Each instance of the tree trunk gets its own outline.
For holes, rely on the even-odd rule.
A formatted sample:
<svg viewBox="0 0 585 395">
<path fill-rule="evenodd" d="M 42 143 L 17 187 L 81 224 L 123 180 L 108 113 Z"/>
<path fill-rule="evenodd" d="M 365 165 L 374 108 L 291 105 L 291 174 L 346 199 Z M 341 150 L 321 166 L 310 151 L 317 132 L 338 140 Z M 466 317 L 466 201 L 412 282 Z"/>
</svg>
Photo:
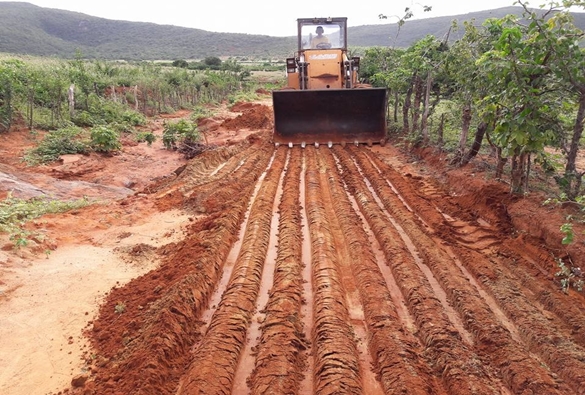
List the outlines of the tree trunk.
<svg viewBox="0 0 585 395">
<path fill-rule="evenodd" d="M 139 86 L 135 85 L 133 90 L 134 92 L 134 98 L 135 104 L 134 102 L 135 110 L 138 111 L 139 102 L 138 95 L 138 87 Z"/>
<path fill-rule="evenodd" d="M 480 149 L 482 144 L 483 138 L 487 129 L 487 123 L 481 122 L 478 126 L 476 131 L 474 140 L 471 148 L 463 158 L 460 163 L 461 168 L 462 167 L 468 164 L 478 153 Z"/>
<path fill-rule="evenodd" d="M 440 123 L 437 132 L 437 146 L 441 149 L 443 148 L 444 142 L 444 125 L 445 113 L 441 113 Z"/>
<path fill-rule="evenodd" d="M 75 89 L 75 85 L 71 84 L 68 90 L 68 102 L 70 118 L 74 116 L 75 102 L 75 92 L 74 94 Z"/>
<path fill-rule="evenodd" d="M 28 95 L 27 116 L 28 125 L 29 129 L 33 129 L 33 123 L 34 103 L 34 89 L 30 89 Z"/>
<path fill-rule="evenodd" d="M 528 192 L 529 190 L 529 184 L 528 186 L 531 169 L 531 154 L 529 153 L 527 154 L 526 163 L 526 168 L 524 180 L 524 191 Z"/>
<path fill-rule="evenodd" d="M 398 90 L 394 90 L 394 110 L 393 114 L 394 122 L 397 123 L 398 121 L 398 113 L 399 101 L 399 97 Z"/>
<path fill-rule="evenodd" d="M 409 115 L 411 103 L 411 99 L 413 90 L 411 85 L 407 91 L 402 111 L 403 115 L 403 133 L 407 135 L 408 134 L 410 133 L 409 119 Z"/>
<path fill-rule="evenodd" d="M 463 108 L 462 121 L 462 127 L 459 140 L 458 147 L 453 158 L 450 163 L 453 165 L 461 164 L 460 163 L 465 153 L 466 146 L 472 117 L 471 112 L 471 103 L 468 101 L 466 101 Z"/>
<path fill-rule="evenodd" d="M 567 161 L 565 169 L 565 178 L 568 182 L 565 192 L 568 195 L 569 199 L 573 199 L 579 195 L 581 183 L 579 179 L 578 181 L 579 176 L 577 173 L 576 164 L 576 160 L 578 153 L 580 140 L 583 134 L 585 114 L 585 91 L 581 91 L 579 99 L 579 105 L 573 128 L 573 133 L 569 151 L 567 155 Z"/>
<path fill-rule="evenodd" d="M 496 180 L 501 180 L 503 174 L 503 170 L 505 165 L 508 159 L 501 156 L 502 149 L 499 147 L 495 147 L 497 159 L 496 173 L 495 176 Z"/>
<path fill-rule="evenodd" d="M 429 71 L 427 76 L 426 83 L 424 98 L 423 116 L 422 117 L 421 125 L 423 140 L 423 144 L 427 144 L 429 140 L 428 125 L 430 93 L 432 86 L 433 79 L 431 71 Z"/>
<path fill-rule="evenodd" d="M 412 125 L 412 132 L 415 133 L 420 130 L 419 129 L 420 108 L 422 100 L 423 92 L 423 85 L 422 80 L 420 76 L 416 75 L 414 85 L 414 100 L 413 104 Z"/>
<path fill-rule="evenodd" d="M 526 163 L 529 156 L 527 153 L 521 153 L 519 154 L 515 153 L 512 158 L 511 179 L 511 193 L 516 194 L 520 194 L 524 193 L 525 189 L 524 188 L 526 184 L 526 170 L 527 168 Z"/>
<path fill-rule="evenodd" d="M 0 133 L 4 132 L 8 132 L 11 126 L 12 122 L 12 106 L 11 102 L 12 94 L 12 87 L 11 82 L 7 79 L 3 79 L 5 80 L 0 80 Z"/>
</svg>

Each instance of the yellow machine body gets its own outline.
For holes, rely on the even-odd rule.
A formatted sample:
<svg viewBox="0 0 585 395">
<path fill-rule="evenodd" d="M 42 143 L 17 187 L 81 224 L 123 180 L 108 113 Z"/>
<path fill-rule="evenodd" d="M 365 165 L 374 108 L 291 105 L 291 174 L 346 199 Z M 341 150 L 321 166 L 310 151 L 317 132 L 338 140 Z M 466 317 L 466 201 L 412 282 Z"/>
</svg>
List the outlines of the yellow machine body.
<svg viewBox="0 0 585 395">
<path fill-rule="evenodd" d="M 387 93 L 385 88 L 374 88 L 358 84 L 359 57 L 348 57 L 346 36 L 347 26 L 347 18 L 312 18 L 298 20 L 298 41 L 299 49 L 293 58 L 287 58 L 287 88 L 272 92 L 275 121 L 274 142 L 282 144 L 303 144 L 384 143 L 386 138 Z M 315 41 L 321 42 L 315 46 Z"/>
</svg>

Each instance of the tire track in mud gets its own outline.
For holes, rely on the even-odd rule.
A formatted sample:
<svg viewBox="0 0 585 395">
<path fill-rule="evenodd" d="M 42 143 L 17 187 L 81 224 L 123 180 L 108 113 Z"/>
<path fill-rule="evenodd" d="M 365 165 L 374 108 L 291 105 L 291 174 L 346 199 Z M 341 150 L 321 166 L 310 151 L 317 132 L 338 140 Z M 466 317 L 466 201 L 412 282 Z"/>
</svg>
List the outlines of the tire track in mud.
<svg viewBox="0 0 585 395">
<path fill-rule="evenodd" d="M 161 268 L 131 282 L 123 289 L 113 291 L 108 303 L 101 310 L 103 325 L 99 320 L 94 326 L 93 331 L 100 330 L 96 335 L 95 346 L 106 359 L 103 363 L 104 373 L 97 376 L 88 386 L 91 393 L 100 394 L 118 391 L 125 394 L 146 393 L 171 394 L 190 357 L 189 349 L 199 337 L 199 317 L 220 277 L 224 262 L 237 236 L 237 230 L 242 222 L 255 181 L 267 165 L 272 149 L 268 144 L 251 153 L 245 164 L 237 171 L 226 176 L 221 183 L 222 188 L 211 190 L 200 189 L 203 196 L 197 196 L 196 205 L 208 207 L 209 216 L 193 225 L 191 235 L 174 247 Z M 143 299 L 149 300 L 147 309 L 131 311 L 123 315 L 116 314 L 109 319 L 118 300 L 134 300 L 137 287 Z M 154 283 L 158 285 L 143 290 L 141 283 Z M 109 356 L 109 350 L 119 348 L 117 355 Z M 217 210 L 217 200 L 221 200 L 223 210 Z M 195 204 L 191 199 L 184 202 L 187 206 Z M 116 323 L 119 333 L 114 331 L 112 323 Z M 136 309 L 140 305 L 138 301 L 132 304 Z M 133 337 L 126 328 L 133 328 Z"/>
<path fill-rule="evenodd" d="M 363 305 L 357 284 L 352 271 L 353 260 L 346 234 L 353 229 L 343 227 L 344 219 L 350 213 L 337 209 L 339 202 L 333 194 L 336 177 L 336 167 L 326 160 L 331 157 L 323 153 L 319 153 L 317 157 L 317 164 L 320 170 L 321 196 L 329 223 L 333 244 L 333 249 L 336 253 L 337 266 L 345 296 L 351 328 L 354 334 L 358 355 L 358 360 L 363 390 L 366 394 L 376 395 L 384 393 L 371 368 L 373 362 L 367 347 L 367 333 Z"/>
<path fill-rule="evenodd" d="M 556 380 L 555 373 L 562 377 L 561 371 L 552 372 L 544 367 L 540 360 L 534 358 L 528 350 L 529 345 L 517 343 L 506 329 L 498 320 L 494 312 L 455 264 L 449 264 L 450 259 L 446 252 L 435 244 L 400 206 L 400 201 L 389 192 L 388 183 L 395 180 L 386 181 L 378 173 L 373 179 L 377 191 L 383 198 L 385 206 L 402 224 L 405 229 L 420 248 L 431 268 L 447 291 L 451 301 L 465 321 L 466 325 L 477 341 L 479 350 L 499 371 L 508 388 L 515 394 L 528 393 L 566 394 L 571 392 L 567 385 Z M 371 164 L 369 160 L 372 159 L 380 169 L 388 170 L 388 166 L 373 156 L 366 157 L 362 152 L 357 155 L 359 164 L 368 168 Z M 476 276 L 471 267 L 481 267 L 491 271 L 485 261 L 479 261 L 477 265 L 471 265 L 475 260 L 462 260 L 463 264 Z M 522 329 L 530 331 L 528 327 L 522 328 L 517 316 L 511 319 L 518 328 L 518 333 L 522 333 Z M 498 300 L 502 302 L 501 294 L 491 293 Z M 376 175 L 373 168 L 366 173 Z M 523 317 L 527 318 L 530 313 L 524 313 Z M 487 280 L 484 285 L 490 285 Z M 505 304 L 502 309 L 507 310 Z M 571 382 L 567 383 L 575 388 Z M 397 178 L 402 178 L 394 173 Z"/>
<path fill-rule="evenodd" d="M 298 393 L 306 366 L 306 358 L 305 351 L 309 346 L 303 327 L 302 306 L 303 300 L 301 207 L 300 202 L 300 186 L 302 165 L 300 150 L 291 150 L 291 156 L 283 186 L 283 195 L 279 207 L 279 236 L 278 251 L 274 269 L 274 282 L 265 311 L 265 317 L 260 328 L 262 332 L 257 350 L 257 356 L 254 370 L 250 378 L 251 392 L 255 394 L 277 394 Z M 274 350 L 281 350 L 277 354 Z"/>
<path fill-rule="evenodd" d="M 311 239 L 314 312 L 314 324 L 312 337 L 315 381 L 314 394 L 346 393 L 362 394 L 361 375 L 357 347 L 347 305 L 336 253 L 333 247 L 335 245 L 322 192 L 321 169 L 318 163 L 316 149 L 310 146 L 306 151 L 307 164 L 306 169 L 306 209 Z"/>
<path fill-rule="evenodd" d="M 406 393 L 419 394 L 442 393 L 438 384 L 420 356 L 422 348 L 415 337 L 404 326 L 392 301 L 399 298 L 393 297 L 379 267 L 365 229 L 366 225 L 360 226 L 361 220 L 346 192 L 343 181 L 338 177 L 329 177 L 329 187 L 339 220 L 342 225 L 351 260 L 351 270 L 356 282 L 364 308 L 365 320 L 368 326 L 370 351 L 373 356 L 375 373 L 380 377 L 381 385 L 386 393 Z M 329 169 L 335 169 L 337 165 L 331 155 L 322 155 Z"/>
<path fill-rule="evenodd" d="M 284 162 L 285 150 L 278 150 L 272 166 L 268 170 L 259 193 L 253 201 L 241 249 L 229 282 L 207 330 L 193 354 L 193 361 L 187 373 L 181 381 L 177 394 L 207 393 L 228 394 L 232 391 L 234 377 L 242 349 L 245 345 L 248 328 L 255 308 L 268 246 L 273 206 Z"/>
<path fill-rule="evenodd" d="M 366 147 L 278 148 L 268 144 L 251 144 L 213 155 L 209 153 L 190 163 L 168 190 L 182 194 L 184 206 L 203 216 L 192 225 L 186 238 L 165 250 L 166 257 L 160 268 L 112 293 L 98 323 L 99 346 L 119 347 L 96 372 L 82 393 L 167 394 L 422 394 L 582 394 L 585 387 L 585 353 L 581 331 L 584 303 L 580 300 L 564 312 L 567 295 L 554 293 L 554 285 L 537 269 L 520 273 L 517 265 L 533 265 L 511 238 L 502 246 L 498 232 L 461 218 L 451 218 L 414 190 L 419 180 L 401 175 Z M 145 308 L 120 315 L 107 314 L 133 285 L 149 296 Z M 104 332 L 108 323 L 121 325 L 119 332 Z M 158 280 L 156 290 L 139 284 L 148 280 Z M 428 189 L 435 199 L 441 198 L 440 190 Z M 125 326 L 133 329 L 134 336 L 127 337 Z M 161 186 L 159 198 L 166 199 Z"/>
<path fill-rule="evenodd" d="M 427 278 L 405 245 L 401 240 L 403 236 L 395 229 L 375 200 L 357 169 L 352 167 L 350 155 L 344 150 L 335 148 L 335 153 L 340 156 L 343 169 L 347 174 L 346 178 L 351 192 L 355 195 L 362 212 L 368 221 L 386 254 L 387 261 L 414 317 L 418 328 L 418 335 L 425 348 L 426 357 L 431 361 L 437 375 L 442 376 L 446 388 L 453 394 L 475 393 L 490 394 L 499 392 L 490 383 L 488 373 L 481 365 L 478 358 L 470 347 L 466 345 L 460 333 L 444 311 L 444 306 L 439 300 Z"/>
</svg>

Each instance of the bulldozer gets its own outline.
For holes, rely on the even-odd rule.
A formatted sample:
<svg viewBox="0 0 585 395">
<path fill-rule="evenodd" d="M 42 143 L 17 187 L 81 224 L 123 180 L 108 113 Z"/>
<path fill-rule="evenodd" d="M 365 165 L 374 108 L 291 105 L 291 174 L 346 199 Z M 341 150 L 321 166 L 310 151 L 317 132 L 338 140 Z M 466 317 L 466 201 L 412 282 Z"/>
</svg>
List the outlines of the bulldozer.
<svg viewBox="0 0 585 395">
<path fill-rule="evenodd" d="M 298 50 L 293 57 L 286 59 L 287 87 L 272 91 L 272 97 L 274 116 L 274 127 L 273 140 L 276 145 L 283 144 L 293 145 L 326 144 L 330 147 L 334 144 L 385 144 L 386 140 L 387 92 L 386 88 L 374 88 L 369 85 L 360 84 L 358 77 L 360 62 L 360 57 L 349 57 L 347 47 L 347 18 L 343 17 L 327 18 L 298 18 Z"/>
</svg>

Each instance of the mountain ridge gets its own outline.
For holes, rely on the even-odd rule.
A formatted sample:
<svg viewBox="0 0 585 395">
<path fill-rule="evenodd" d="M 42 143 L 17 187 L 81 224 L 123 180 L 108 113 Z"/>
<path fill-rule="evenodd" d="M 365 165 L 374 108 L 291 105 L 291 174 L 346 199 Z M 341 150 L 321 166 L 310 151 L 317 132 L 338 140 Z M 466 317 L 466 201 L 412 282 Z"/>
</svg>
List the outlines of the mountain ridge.
<svg viewBox="0 0 585 395">
<path fill-rule="evenodd" d="M 96 17 L 77 12 L 41 7 L 25 2 L 0 2 L 0 52 L 12 54 L 23 54 L 64 58 L 74 58 L 78 52 L 85 58 L 112 60 L 155 60 L 200 59 L 210 56 L 226 57 L 271 58 L 283 58 L 292 55 L 296 49 L 296 36 L 278 37 L 240 33 L 220 33 L 172 25 L 163 25 L 147 22 L 133 22 Z M 506 7 L 497 9 L 451 16 L 410 20 L 398 30 L 398 24 L 384 24 L 353 26 L 348 28 L 348 44 L 354 47 L 389 46 L 406 47 L 429 33 L 441 38 L 449 29 L 454 19 L 461 21 L 475 19 L 479 24 L 488 18 L 499 18 L 509 14 L 521 15 L 522 7 Z M 575 24 L 583 28 L 585 24 L 585 14 L 576 14 Z M 292 25 L 291 32 L 296 30 Z"/>
</svg>

